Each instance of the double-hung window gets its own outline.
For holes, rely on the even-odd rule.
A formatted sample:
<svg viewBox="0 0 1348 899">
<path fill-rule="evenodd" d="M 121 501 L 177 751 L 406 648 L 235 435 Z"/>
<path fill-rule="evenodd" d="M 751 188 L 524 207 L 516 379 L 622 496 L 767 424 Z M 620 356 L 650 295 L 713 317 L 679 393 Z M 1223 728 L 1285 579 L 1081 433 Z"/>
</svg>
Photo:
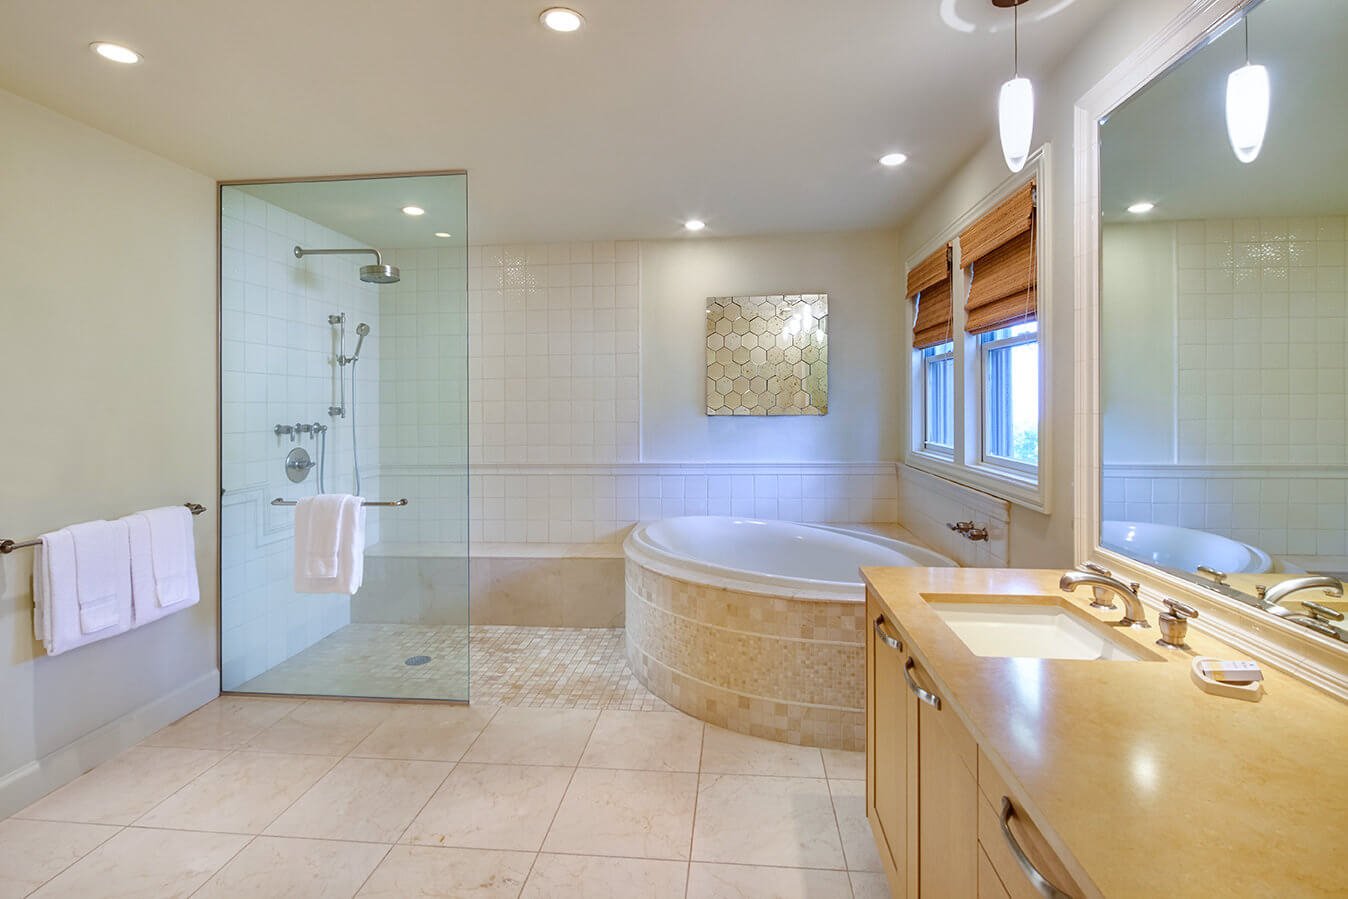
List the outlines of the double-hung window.
<svg viewBox="0 0 1348 899">
<path fill-rule="evenodd" d="M 1040 260 L 1038 200 L 1036 178 L 1011 185 L 1000 197 L 967 218 L 957 237 L 914 266 L 908 276 L 908 295 L 915 302 L 912 374 L 913 436 L 910 464 L 1034 508 L 1044 508 L 1047 500 L 1041 485 L 1041 428 L 1044 418 L 1038 269 Z M 954 295 L 964 299 L 958 306 L 952 302 Z M 1033 173 L 1042 173 L 1042 159 Z"/>
</svg>

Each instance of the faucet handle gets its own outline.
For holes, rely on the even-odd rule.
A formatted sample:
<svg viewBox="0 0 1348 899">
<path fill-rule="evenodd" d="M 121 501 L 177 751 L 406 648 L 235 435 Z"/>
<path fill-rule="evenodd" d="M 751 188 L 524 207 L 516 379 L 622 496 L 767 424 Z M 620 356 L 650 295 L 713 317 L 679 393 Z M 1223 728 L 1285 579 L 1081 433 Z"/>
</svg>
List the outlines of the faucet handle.
<svg viewBox="0 0 1348 899">
<path fill-rule="evenodd" d="M 967 533 L 974 529 L 975 525 L 973 521 L 959 521 L 954 523 L 947 523 L 947 527 L 951 530 L 963 534 Z"/>
<path fill-rule="evenodd" d="M 1112 577 L 1112 571 L 1092 561 L 1087 560 L 1081 563 L 1077 566 L 1080 570 L 1087 571 L 1107 577 Z"/>
<path fill-rule="evenodd" d="M 1187 626 L 1190 619 L 1198 617 L 1199 611 L 1183 602 L 1169 598 L 1162 598 L 1167 609 L 1158 616 L 1158 622 L 1161 632 L 1161 637 L 1157 639 L 1156 644 L 1168 649 L 1182 649 L 1186 647 Z"/>
<path fill-rule="evenodd" d="M 1311 611 L 1316 618 L 1337 621 L 1343 621 L 1345 617 L 1344 613 L 1329 607 L 1313 601 L 1301 601 L 1301 605 Z"/>
<path fill-rule="evenodd" d="M 1169 598 L 1163 598 L 1163 604 L 1168 608 L 1168 614 L 1171 614 L 1180 619 L 1190 619 L 1199 617 L 1199 611 L 1188 604 L 1177 600 Z"/>
<path fill-rule="evenodd" d="M 1218 584 L 1224 584 L 1228 577 L 1227 573 L 1206 565 L 1198 565 L 1196 568 L 1196 573 L 1206 575 Z"/>
<path fill-rule="evenodd" d="M 1269 587 L 1266 585 L 1256 585 L 1255 590 L 1257 598 L 1261 600 L 1265 600 Z"/>
</svg>

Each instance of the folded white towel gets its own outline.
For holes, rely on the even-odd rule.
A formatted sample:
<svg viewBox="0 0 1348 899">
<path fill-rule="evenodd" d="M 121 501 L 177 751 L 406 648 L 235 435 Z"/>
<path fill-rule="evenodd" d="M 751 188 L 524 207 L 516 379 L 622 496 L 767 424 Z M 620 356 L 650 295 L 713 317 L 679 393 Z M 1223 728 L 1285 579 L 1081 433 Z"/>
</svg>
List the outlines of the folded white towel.
<svg viewBox="0 0 1348 899">
<path fill-rule="evenodd" d="M 134 624 L 138 626 L 196 604 L 201 596 L 195 561 L 192 516 L 185 506 L 171 506 L 139 512 L 125 518 L 129 529 Z"/>
<path fill-rule="evenodd" d="M 365 519 L 365 511 L 362 498 L 343 494 L 321 494 L 299 500 L 295 512 L 295 544 L 294 587 L 297 593 L 354 594 L 362 584 Z"/>
<path fill-rule="evenodd" d="M 34 587 L 34 636 L 43 642 L 48 654 L 53 655 L 124 632 L 131 627 L 132 615 L 128 527 L 124 521 L 96 521 L 71 526 L 43 535 L 35 558 Z"/>
</svg>

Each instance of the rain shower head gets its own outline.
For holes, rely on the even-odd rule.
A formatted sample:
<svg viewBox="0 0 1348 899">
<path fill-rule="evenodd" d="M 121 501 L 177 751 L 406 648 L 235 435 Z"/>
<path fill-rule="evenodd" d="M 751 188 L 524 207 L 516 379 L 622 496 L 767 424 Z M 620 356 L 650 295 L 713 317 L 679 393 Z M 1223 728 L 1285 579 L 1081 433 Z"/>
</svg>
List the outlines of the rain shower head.
<svg viewBox="0 0 1348 899">
<path fill-rule="evenodd" d="M 400 271 L 397 267 L 382 263 L 382 258 L 378 250 L 369 248 L 331 249 L 305 249 L 297 245 L 294 249 L 295 258 L 302 258 L 307 255 L 332 255 L 371 254 L 375 256 L 376 264 L 363 266 L 359 269 L 359 277 L 365 283 L 385 284 L 400 282 Z"/>
</svg>

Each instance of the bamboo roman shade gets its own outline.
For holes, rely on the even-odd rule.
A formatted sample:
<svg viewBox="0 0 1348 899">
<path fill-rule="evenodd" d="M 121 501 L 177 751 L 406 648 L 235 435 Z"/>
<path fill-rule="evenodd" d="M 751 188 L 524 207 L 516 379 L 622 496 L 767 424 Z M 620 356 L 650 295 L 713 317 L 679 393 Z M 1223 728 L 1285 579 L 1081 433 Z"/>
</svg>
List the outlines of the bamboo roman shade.
<svg viewBox="0 0 1348 899">
<path fill-rule="evenodd" d="M 966 315 L 965 330 L 971 334 L 983 333 L 1036 319 L 1037 310 L 1037 233 L 1035 207 L 1035 183 L 1031 181 L 960 234 L 961 262 L 968 274 L 969 288 L 965 309 Z"/>
<path fill-rule="evenodd" d="M 953 305 L 950 277 L 950 247 L 948 243 L 924 259 L 909 272 L 907 283 L 907 296 L 916 301 L 917 309 L 914 326 L 914 349 L 921 349 L 952 340 Z"/>
</svg>

